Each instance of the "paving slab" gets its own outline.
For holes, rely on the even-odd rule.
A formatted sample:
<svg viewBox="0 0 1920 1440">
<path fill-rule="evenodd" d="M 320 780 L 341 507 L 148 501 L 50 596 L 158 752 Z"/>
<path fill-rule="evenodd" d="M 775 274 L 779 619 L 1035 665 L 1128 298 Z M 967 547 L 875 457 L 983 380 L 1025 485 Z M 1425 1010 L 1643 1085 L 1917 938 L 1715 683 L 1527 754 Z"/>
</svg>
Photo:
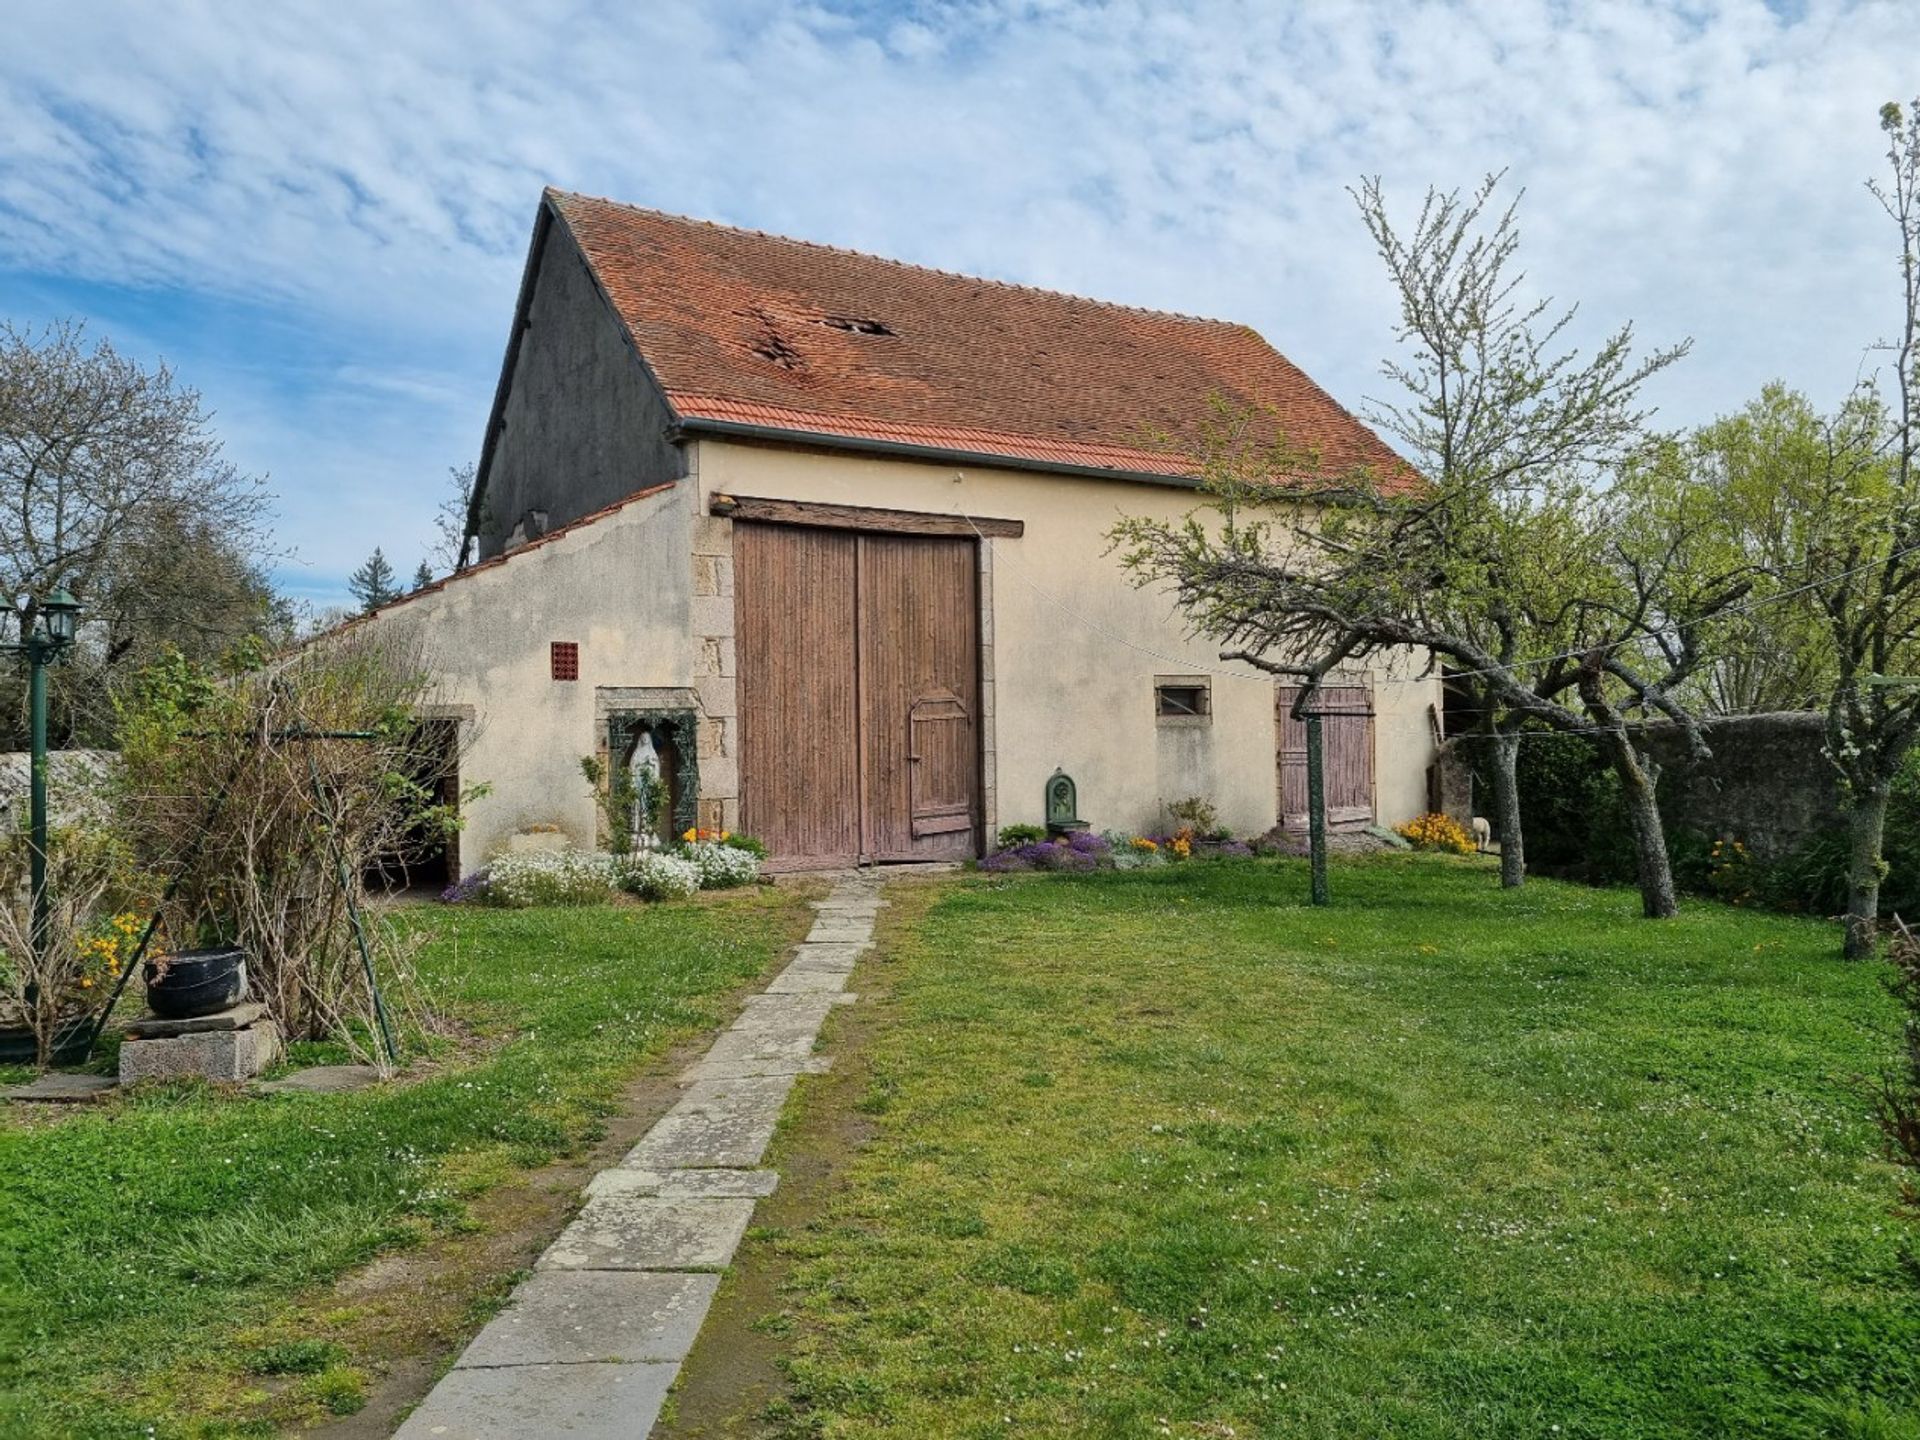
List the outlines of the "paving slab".
<svg viewBox="0 0 1920 1440">
<path fill-rule="evenodd" d="M 827 1073 L 831 1069 L 832 1057 L 812 1054 L 802 1057 L 765 1057 L 742 1060 L 715 1061 L 703 1059 L 681 1072 L 679 1079 L 688 1082 L 706 1079 L 726 1079 L 778 1075 L 815 1075 Z"/>
<path fill-rule="evenodd" d="M 872 938 L 872 928 L 870 924 L 840 924 L 822 920 L 813 926 L 806 938 L 807 944 L 841 944 L 858 945 L 870 942 Z"/>
<path fill-rule="evenodd" d="M 798 946 L 787 968 L 834 968 L 850 971 L 871 946 L 845 943 L 810 943 Z"/>
<path fill-rule="evenodd" d="M 770 1111 L 668 1112 L 633 1149 L 619 1167 L 659 1172 L 677 1168 L 737 1168 L 757 1165 L 763 1157 L 777 1126 L 778 1107 Z M 746 1083 L 748 1077 L 724 1082 L 702 1081 L 697 1083 Z M 759 1078 L 791 1080 L 791 1076 L 784 1076 Z"/>
<path fill-rule="evenodd" d="M 114 1077 L 89 1074 L 48 1072 L 25 1084 L 9 1087 L 3 1093 L 7 1100 L 32 1103 L 84 1103 L 102 1099 L 119 1085 Z"/>
<path fill-rule="evenodd" d="M 539 1270 L 719 1270 L 728 1264 L 750 1220 L 755 1201 L 747 1198 L 679 1199 L 618 1195 L 594 1197 L 536 1263 Z"/>
<path fill-rule="evenodd" d="M 720 1280 L 713 1274 L 594 1271 L 575 1273 L 549 1271 L 537 1273 L 515 1291 L 511 1303 L 480 1332 L 456 1363 L 456 1369 L 617 1361 L 678 1361 L 688 1354 Z"/>
<path fill-rule="evenodd" d="M 728 1081 L 700 1081 L 690 1085 L 668 1114 L 699 1114 L 777 1118 L 793 1087 L 793 1078 L 789 1076 L 745 1077 Z"/>
<path fill-rule="evenodd" d="M 768 994 L 801 994 L 841 992 L 850 979 L 851 969 L 813 967 L 799 968 L 789 966 L 768 985 Z"/>
<path fill-rule="evenodd" d="M 801 1059 L 811 1055 L 816 1036 L 814 1032 L 793 1029 L 773 1030 L 746 1030 L 735 1029 L 725 1032 L 708 1052 L 707 1060 L 719 1062 L 773 1059 Z"/>
<path fill-rule="evenodd" d="M 668 1173 L 662 1182 L 659 1193 L 664 1198 L 713 1198 L 736 1197 L 763 1198 L 774 1193 L 780 1180 L 776 1171 L 761 1169 L 679 1169 Z"/>
<path fill-rule="evenodd" d="M 203 1032 L 244 1029 L 266 1017 L 267 1009 L 263 1003 L 249 1002 L 207 1015 L 185 1018 L 165 1018 L 145 1013 L 119 1027 L 125 1034 L 140 1038 L 168 1038 Z"/>
<path fill-rule="evenodd" d="M 734 1023 L 733 1030 L 775 1031 L 808 1028 L 817 1033 L 833 1006 L 832 997 L 781 992 L 756 996 L 753 1003 L 748 1004 Z"/>
<path fill-rule="evenodd" d="M 584 1193 L 589 1199 L 604 1195 L 657 1195 L 667 1172 L 638 1165 L 621 1164 L 599 1171 L 587 1184 Z"/>
<path fill-rule="evenodd" d="M 566 1436 L 573 1440 L 640 1440 L 651 1432 L 679 1366 L 676 1361 L 614 1364 L 581 1364 L 454 1370 L 443 1379 L 396 1433 L 393 1440 L 525 1440 L 529 1437 Z"/>
<path fill-rule="evenodd" d="M 376 1067 L 361 1065 L 327 1065 L 306 1068 L 275 1080 L 259 1082 L 256 1087 L 259 1091 L 271 1093 L 313 1093 L 328 1094 L 347 1093 L 366 1088 L 381 1081 L 380 1071 Z"/>
</svg>

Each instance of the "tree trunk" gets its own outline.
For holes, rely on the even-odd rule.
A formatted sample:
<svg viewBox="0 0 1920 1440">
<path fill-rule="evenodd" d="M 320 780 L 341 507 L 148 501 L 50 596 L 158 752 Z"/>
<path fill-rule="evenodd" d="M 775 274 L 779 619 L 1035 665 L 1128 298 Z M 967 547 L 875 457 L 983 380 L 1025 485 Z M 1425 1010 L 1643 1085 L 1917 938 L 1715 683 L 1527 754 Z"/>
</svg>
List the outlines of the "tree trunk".
<svg viewBox="0 0 1920 1440">
<path fill-rule="evenodd" d="M 1848 959 L 1867 959 L 1875 953 L 1880 886 L 1883 874 L 1882 843 L 1890 787 L 1883 782 L 1863 792 L 1855 790 L 1856 800 L 1848 811 L 1849 849 L 1849 893 L 1844 951 Z"/>
<path fill-rule="evenodd" d="M 1517 729 L 1502 729 L 1496 726 L 1490 735 L 1495 817 L 1494 825 L 1501 848 L 1501 884 L 1503 888 L 1519 888 L 1525 882 L 1525 862 L 1517 768 L 1521 736 Z"/>
<path fill-rule="evenodd" d="M 1645 918 L 1673 918 L 1679 910 L 1655 792 L 1657 773 L 1652 771 L 1622 730 L 1609 730 L 1605 739 L 1615 771 L 1621 781 L 1623 796 L 1635 843 L 1637 873 Z"/>
</svg>

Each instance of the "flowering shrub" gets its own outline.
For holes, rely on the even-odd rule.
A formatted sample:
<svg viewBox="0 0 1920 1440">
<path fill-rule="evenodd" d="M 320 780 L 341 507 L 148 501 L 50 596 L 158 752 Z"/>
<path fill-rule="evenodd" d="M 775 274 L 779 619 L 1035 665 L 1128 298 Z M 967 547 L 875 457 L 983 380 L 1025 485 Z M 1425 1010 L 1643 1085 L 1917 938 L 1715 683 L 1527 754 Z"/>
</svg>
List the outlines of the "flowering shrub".
<svg viewBox="0 0 1920 1440">
<path fill-rule="evenodd" d="M 1705 883 L 1709 892 L 1717 898 L 1736 906 L 1753 904 L 1760 877 L 1760 870 L 1744 843 L 1738 840 L 1717 839 L 1712 843 Z"/>
<path fill-rule="evenodd" d="M 1036 870 L 1047 871 L 1084 872 L 1107 867 L 1112 861 L 1112 848 L 1105 838 L 1089 831 L 1081 831 L 1059 839 L 1032 842 L 996 852 L 981 862 L 981 868 L 995 874 Z"/>
<path fill-rule="evenodd" d="M 1167 857 L 1158 841 L 1153 838 L 1109 831 L 1104 837 L 1110 847 L 1113 868 L 1123 870 L 1164 866 L 1167 862 Z"/>
<path fill-rule="evenodd" d="M 449 885 L 443 890 L 440 897 L 441 903 L 454 904 L 485 902 L 489 897 L 488 890 L 490 875 L 489 869 L 484 867 Z"/>
<path fill-rule="evenodd" d="M 1082 872 L 1100 869 L 1132 870 L 1192 859 L 1247 858 L 1255 853 L 1248 843 L 1232 839 L 1196 838 L 1184 828 L 1168 837 L 1132 836 L 1120 831 L 1100 835 L 1085 831 L 1067 837 L 1005 847 L 981 860 L 980 868 L 990 873 L 1014 873 L 1034 871 Z"/>
<path fill-rule="evenodd" d="M 573 906 L 603 903 L 609 899 L 618 879 L 615 857 L 604 854 L 570 850 L 536 851 L 499 856 L 485 872 L 485 894 L 489 902 L 511 908 L 535 906 Z"/>
<path fill-rule="evenodd" d="M 659 851 L 636 853 L 622 858 L 618 867 L 618 883 L 621 888 L 648 900 L 684 899 L 690 897 L 702 887 L 701 871 L 692 859 Z M 724 848 L 715 843 L 714 849 Z"/>
<path fill-rule="evenodd" d="M 1408 841 L 1416 850 L 1449 852 L 1464 855 L 1474 854 L 1477 849 L 1472 838 L 1460 824 L 1447 815 L 1431 811 L 1395 827 L 1395 832 Z"/>
<path fill-rule="evenodd" d="M 695 867 L 701 889 L 724 889 L 752 883 L 759 875 L 760 860 L 752 851 L 719 841 L 699 841 L 684 846 L 679 855 Z"/>
</svg>

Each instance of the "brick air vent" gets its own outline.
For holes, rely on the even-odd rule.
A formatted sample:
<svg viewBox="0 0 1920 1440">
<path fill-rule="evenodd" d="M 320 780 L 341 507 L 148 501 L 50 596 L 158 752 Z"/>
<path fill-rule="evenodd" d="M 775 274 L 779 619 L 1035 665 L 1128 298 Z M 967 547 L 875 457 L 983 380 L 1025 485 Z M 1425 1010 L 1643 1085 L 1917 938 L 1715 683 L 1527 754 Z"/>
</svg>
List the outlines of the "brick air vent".
<svg viewBox="0 0 1920 1440">
<path fill-rule="evenodd" d="M 579 646 L 577 642 L 553 641 L 550 645 L 550 662 L 551 678 L 556 681 L 577 681 L 579 677 Z"/>
</svg>

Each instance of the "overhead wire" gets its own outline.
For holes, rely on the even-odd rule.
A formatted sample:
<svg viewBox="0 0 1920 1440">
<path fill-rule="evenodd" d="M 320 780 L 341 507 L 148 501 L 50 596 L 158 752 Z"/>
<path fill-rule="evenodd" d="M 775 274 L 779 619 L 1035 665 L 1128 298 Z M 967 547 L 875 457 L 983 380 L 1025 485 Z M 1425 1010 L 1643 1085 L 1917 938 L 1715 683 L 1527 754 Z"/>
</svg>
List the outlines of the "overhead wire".
<svg viewBox="0 0 1920 1440">
<path fill-rule="evenodd" d="M 1029 577 L 1018 557 L 1010 554 L 1023 582 L 1042 599 L 1095 634 L 1131 650 L 1170 665 L 1232 679 L 1270 685 L 1275 678 L 1268 674 L 1225 669 L 1186 657 L 1171 656 L 1144 645 L 1085 616 Z M 1876 568 L 1920 550 L 1918 541 L 1883 556 L 1717 612 L 1716 618 L 1744 614 Z M 1462 680 L 1517 669 L 1528 669 L 1564 660 L 1581 658 L 1594 647 L 1583 646 L 1552 654 L 1525 658 L 1500 666 L 1463 670 L 1449 669 L 1443 679 Z M 994 556 L 997 566 L 1001 555 L 956 497 L 953 509 Z M 1426 685 L 1441 677 L 1424 675 L 1400 678 L 1388 675 L 1371 681 L 1374 685 Z M 1672 624 L 1655 627 L 1648 635 L 1668 632 L 1678 627 Z M 1557 731 L 1549 733 L 1573 734 L 1577 731 Z M 1611 733 L 1601 728 L 1592 733 Z"/>
</svg>

